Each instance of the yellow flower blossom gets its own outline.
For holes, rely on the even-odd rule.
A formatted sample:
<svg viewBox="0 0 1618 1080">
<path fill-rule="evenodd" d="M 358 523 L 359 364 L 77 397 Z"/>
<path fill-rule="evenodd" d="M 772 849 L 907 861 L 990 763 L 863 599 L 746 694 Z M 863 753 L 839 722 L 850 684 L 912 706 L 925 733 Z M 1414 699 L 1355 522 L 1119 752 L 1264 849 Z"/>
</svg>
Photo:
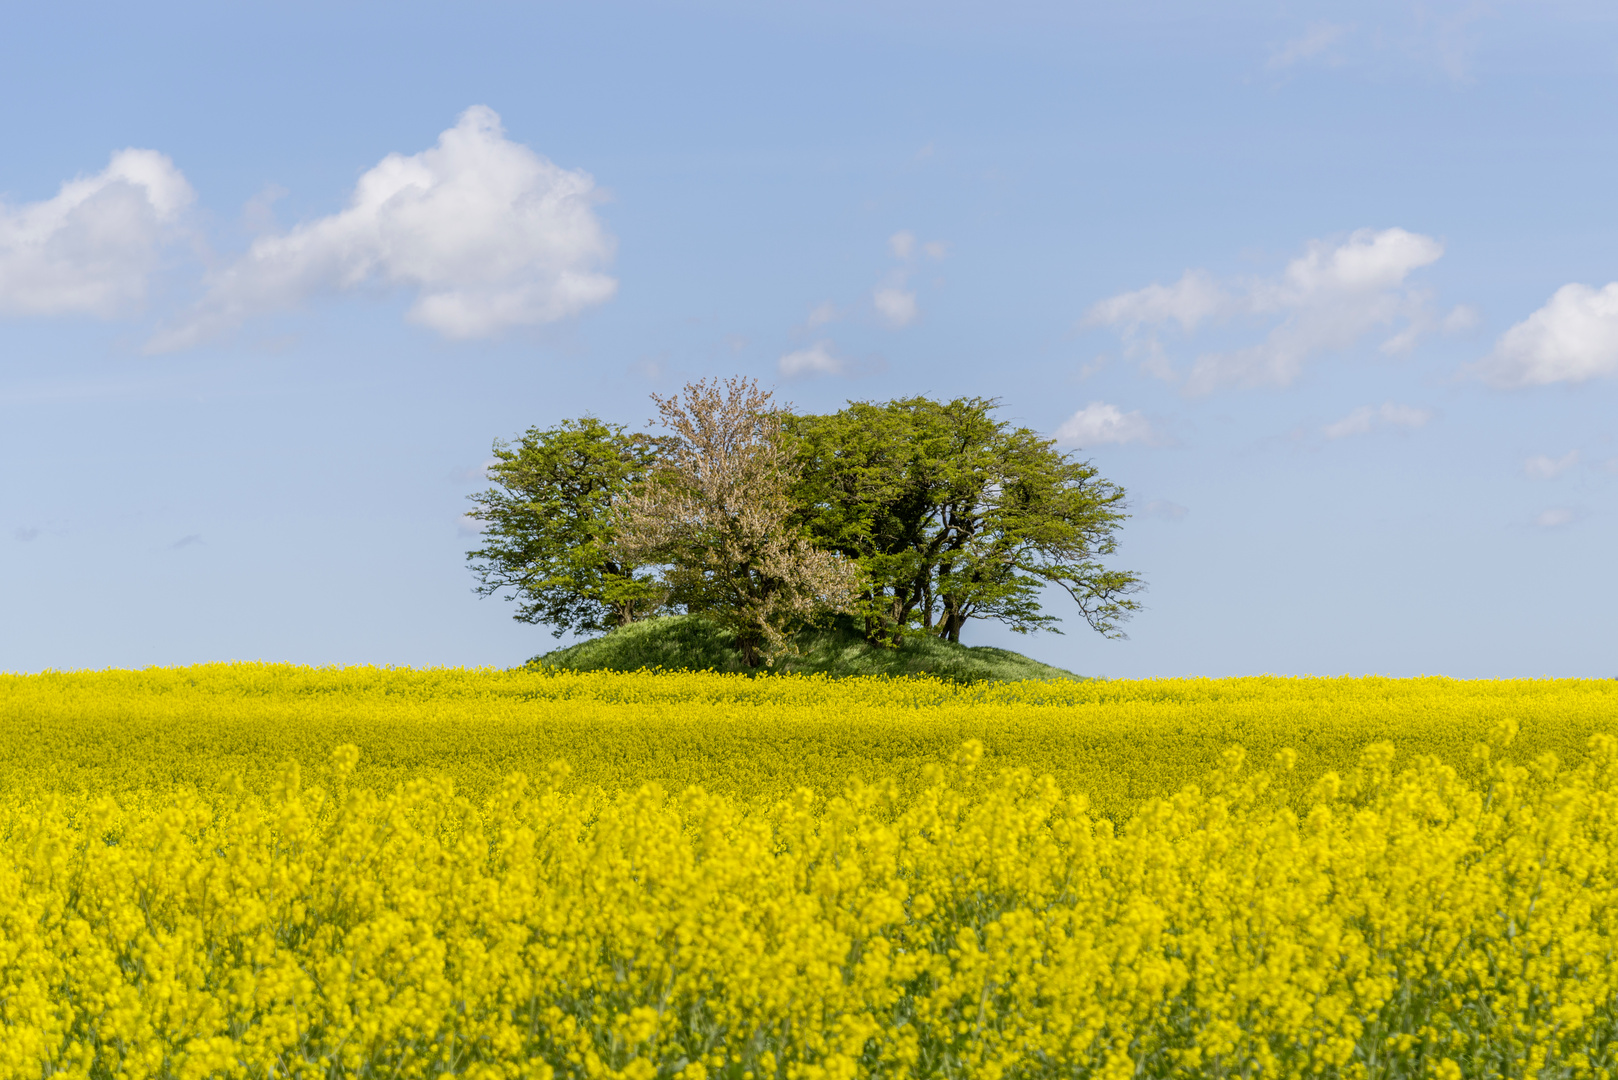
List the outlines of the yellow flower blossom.
<svg viewBox="0 0 1618 1080">
<path fill-rule="evenodd" d="M 0 1078 L 400 1077 L 849 1080 L 856 1077 L 1612 1077 L 1618 1029 L 1618 740 L 1610 735 L 1618 691 L 1603 683 L 1456 684 L 1442 680 L 1252 680 L 961 687 L 923 681 L 324 669 L 227 666 L 0 679 Z M 1156 737 L 1170 769 L 1141 766 Z"/>
</svg>

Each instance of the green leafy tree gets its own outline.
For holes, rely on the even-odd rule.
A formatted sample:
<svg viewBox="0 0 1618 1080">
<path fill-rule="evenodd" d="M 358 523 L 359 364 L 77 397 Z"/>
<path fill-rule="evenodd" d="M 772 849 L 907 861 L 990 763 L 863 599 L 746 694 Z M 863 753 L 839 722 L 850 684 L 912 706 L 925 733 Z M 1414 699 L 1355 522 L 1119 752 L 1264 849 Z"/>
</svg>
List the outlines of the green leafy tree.
<svg viewBox="0 0 1618 1080">
<path fill-rule="evenodd" d="M 551 625 L 554 634 L 600 631 L 644 618 L 663 608 L 666 592 L 651 571 L 626 560 L 614 541 L 612 503 L 648 475 L 665 440 L 626 432 L 622 426 L 586 417 L 546 430 L 531 427 L 516 445 L 496 440 L 487 476 L 495 485 L 469 497 L 475 506 L 468 516 L 484 524 L 483 547 L 466 553 L 482 596 L 504 593 L 506 599 L 517 602 L 516 620 Z"/>
<path fill-rule="evenodd" d="M 796 521 L 823 547 L 855 561 L 864 572 L 866 585 L 856 605 L 870 640 L 894 643 L 906 632 L 930 632 L 956 643 L 968 619 L 997 619 L 1019 632 L 1056 628 L 1057 618 L 1040 610 L 1041 593 L 1052 584 L 1066 591 L 1090 627 L 1107 636 L 1122 636 L 1118 625 L 1140 606 L 1131 596 L 1143 587 L 1137 574 L 1105 567 L 1102 560 L 1116 551 L 1116 532 L 1124 519 L 1124 489 L 1101 478 L 1092 465 L 1056 450 L 1053 440 L 993 418 L 994 400 L 967 397 L 946 403 L 918 397 L 883 403 L 853 402 L 836 414 L 785 418 L 798 466 Z"/>
</svg>

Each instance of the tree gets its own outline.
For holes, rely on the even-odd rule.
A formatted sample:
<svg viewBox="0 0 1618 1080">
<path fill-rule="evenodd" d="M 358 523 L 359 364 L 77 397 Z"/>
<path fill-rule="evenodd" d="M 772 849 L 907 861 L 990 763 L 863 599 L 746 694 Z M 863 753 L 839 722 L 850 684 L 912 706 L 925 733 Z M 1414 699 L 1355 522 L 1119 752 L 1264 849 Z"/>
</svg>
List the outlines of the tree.
<svg viewBox="0 0 1618 1080">
<path fill-rule="evenodd" d="M 1058 618 L 1040 611 L 1042 588 L 1056 584 L 1072 598 L 1090 627 L 1107 636 L 1122 636 L 1118 625 L 1140 606 L 1131 596 L 1143 587 L 1137 574 L 1106 568 L 1100 560 L 1116 551 L 1116 530 L 1125 518 L 1123 489 L 1099 477 L 1095 467 L 1054 449 L 1054 441 L 994 419 L 995 400 L 968 397 L 945 403 L 919 397 L 883 403 L 856 402 L 830 416 L 792 416 L 786 422 L 798 468 L 795 521 L 823 547 L 859 563 L 866 579 L 856 606 L 871 640 L 895 643 L 906 632 L 928 632 L 958 643 L 962 626 L 971 618 L 995 618 L 1019 632 L 1054 628 Z"/>
<path fill-rule="evenodd" d="M 665 592 L 650 571 L 627 560 L 614 544 L 611 516 L 612 501 L 646 476 L 657 458 L 661 441 L 588 416 L 544 431 L 531 427 L 515 447 L 497 439 L 487 475 L 496 486 L 469 497 L 475 506 L 468 516 L 485 524 L 482 547 L 466 554 L 479 583 L 475 591 L 484 597 L 507 590 L 506 599 L 518 602 L 517 621 L 551 624 L 554 633 L 600 631 L 644 618 L 663 607 Z"/>
<path fill-rule="evenodd" d="M 669 600 L 734 632 L 748 666 L 771 663 L 788 650 L 793 633 L 826 613 L 847 610 L 857 590 L 857 568 L 839 555 L 818 549 L 794 522 L 791 492 L 797 477 L 794 460 L 782 443 L 782 413 L 753 380 L 734 379 L 688 384 L 681 395 L 653 398 L 664 426 L 674 433 L 643 481 L 620 501 L 618 546 L 627 561 L 661 563 Z"/>
</svg>

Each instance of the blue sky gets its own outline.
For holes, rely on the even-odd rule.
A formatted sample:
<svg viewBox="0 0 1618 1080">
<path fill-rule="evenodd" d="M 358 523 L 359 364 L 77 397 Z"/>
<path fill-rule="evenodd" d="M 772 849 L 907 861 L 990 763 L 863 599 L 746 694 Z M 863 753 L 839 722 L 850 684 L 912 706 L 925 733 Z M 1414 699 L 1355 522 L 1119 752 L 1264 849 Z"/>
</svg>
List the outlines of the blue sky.
<svg viewBox="0 0 1618 1080">
<path fill-rule="evenodd" d="M 1067 634 L 1021 638 L 977 622 L 962 637 L 1109 677 L 1256 673 L 1618 676 L 1618 218 L 1617 214 L 1618 9 L 1570 3 L 1036 5 L 982 4 L 13 5 L 0 41 L 0 671 L 229 660 L 512 665 L 554 644 L 471 591 L 464 510 L 493 439 L 587 413 L 639 426 L 653 413 L 647 396 L 708 375 L 753 375 L 804 411 L 911 394 L 997 396 L 1006 417 L 1062 439 L 1131 493 L 1119 560 L 1150 583 L 1126 641 L 1105 641 L 1069 619 Z"/>
</svg>

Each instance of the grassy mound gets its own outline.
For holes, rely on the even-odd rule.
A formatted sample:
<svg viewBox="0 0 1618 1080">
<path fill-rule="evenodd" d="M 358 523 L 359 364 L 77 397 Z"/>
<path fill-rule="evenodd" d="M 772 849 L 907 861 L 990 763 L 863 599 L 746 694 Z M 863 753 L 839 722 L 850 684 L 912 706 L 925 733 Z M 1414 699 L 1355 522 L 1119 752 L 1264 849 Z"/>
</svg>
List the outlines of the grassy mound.
<svg viewBox="0 0 1618 1080">
<path fill-rule="evenodd" d="M 797 673 L 825 673 L 837 676 L 864 675 L 930 675 L 962 682 L 1034 679 L 1078 679 L 1082 677 L 1005 649 L 963 646 L 931 637 L 910 637 L 897 649 L 878 648 L 866 643 L 850 622 L 840 620 L 834 627 L 804 632 L 797 642 L 798 656 L 777 664 L 773 670 Z M 654 669 L 748 672 L 733 635 L 696 616 L 671 616 L 646 620 L 531 659 L 529 665 L 578 671 Z"/>
</svg>

